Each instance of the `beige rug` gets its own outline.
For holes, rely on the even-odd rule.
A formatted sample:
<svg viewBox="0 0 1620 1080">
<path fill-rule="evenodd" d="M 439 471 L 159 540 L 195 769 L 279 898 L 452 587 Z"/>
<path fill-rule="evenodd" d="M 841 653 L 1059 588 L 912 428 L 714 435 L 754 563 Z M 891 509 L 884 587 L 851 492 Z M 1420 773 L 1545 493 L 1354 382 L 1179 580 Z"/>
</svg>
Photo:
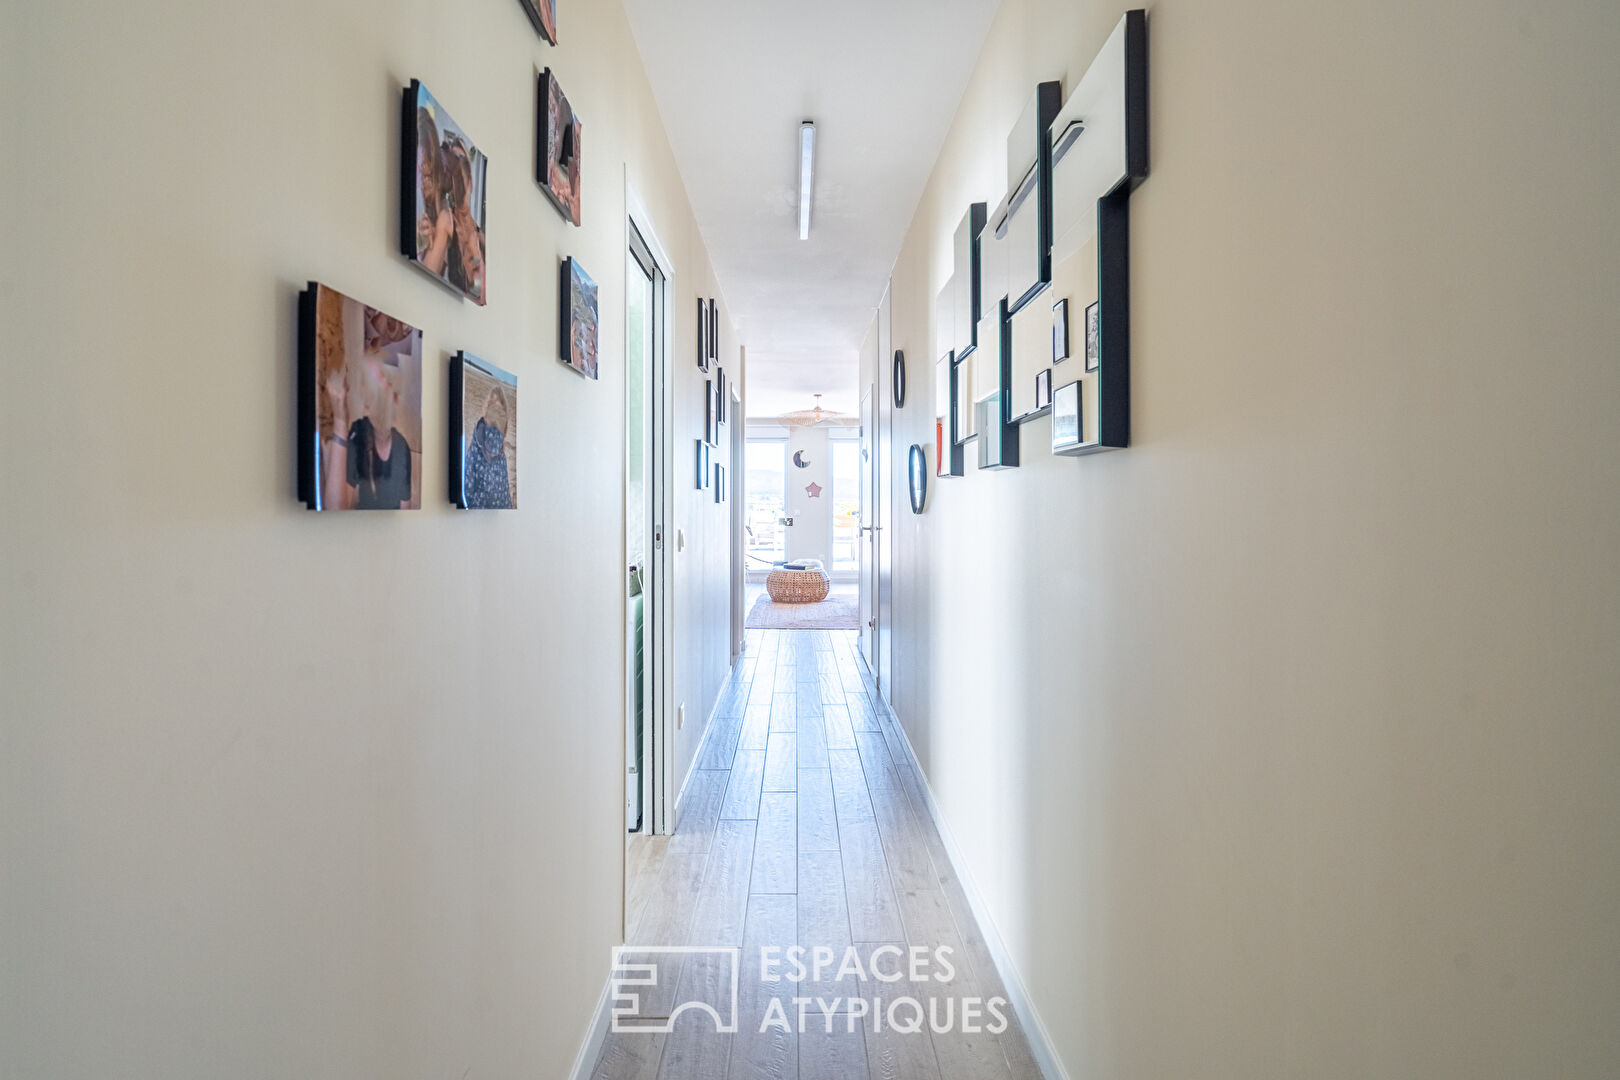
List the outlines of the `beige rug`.
<svg viewBox="0 0 1620 1080">
<path fill-rule="evenodd" d="M 800 604 L 781 604 L 772 602 L 768 594 L 762 593 L 747 614 L 744 626 L 751 629 L 857 629 L 859 624 L 857 595 L 852 592 L 842 594 L 836 591 L 820 602 Z"/>
</svg>

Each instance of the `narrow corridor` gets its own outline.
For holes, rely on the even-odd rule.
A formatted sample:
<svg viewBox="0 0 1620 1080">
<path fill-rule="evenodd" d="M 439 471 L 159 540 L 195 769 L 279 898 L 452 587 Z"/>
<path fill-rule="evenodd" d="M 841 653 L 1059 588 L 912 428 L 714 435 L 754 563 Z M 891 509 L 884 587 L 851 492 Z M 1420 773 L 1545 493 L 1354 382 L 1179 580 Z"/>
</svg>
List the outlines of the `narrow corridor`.
<svg viewBox="0 0 1620 1080">
<path fill-rule="evenodd" d="M 681 1011 L 671 1033 L 610 1032 L 592 1076 L 598 1080 L 718 1080 L 722 1078 L 924 1080 L 1036 1079 L 1039 1072 L 927 807 L 922 787 L 892 716 L 879 698 L 850 631 L 756 631 L 724 691 L 693 774 L 676 835 L 630 839 L 627 943 L 633 946 L 723 946 L 741 948 L 737 1033 L 720 1034 L 708 1013 Z M 660 964 L 658 985 L 644 990 L 634 1017 L 655 1023 L 685 1001 L 704 1000 L 725 1012 L 730 970 L 703 954 L 666 955 L 648 951 Z M 808 978 L 795 983 L 787 949 L 802 945 Z M 761 956 L 782 957 L 780 982 L 764 978 Z M 814 956 L 834 957 L 814 979 Z"/>
</svg>

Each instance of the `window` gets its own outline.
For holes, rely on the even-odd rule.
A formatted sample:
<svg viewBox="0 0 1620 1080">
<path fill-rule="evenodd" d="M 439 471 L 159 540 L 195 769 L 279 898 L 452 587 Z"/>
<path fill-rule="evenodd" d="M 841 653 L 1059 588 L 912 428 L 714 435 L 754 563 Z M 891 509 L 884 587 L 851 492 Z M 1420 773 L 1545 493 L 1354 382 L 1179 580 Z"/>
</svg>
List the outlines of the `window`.
<svg viewBox="0 0 1620 1080">
<path fill-rule="evenodd" d="M 834 439 L 830 444 L 832 455 L 832 498 L 833 570 L 858 570 L 859 565 L 861 460 L 859 441 L 851 439 Z"/>
<path fill-rule="evenodd" d="M 770 564 L 785 559 L 785 537 L 781 519 L 785 513 L 786 467 L 786 441 L 778 439 L 748 439 L 746 446 L 746 551 L 749 556 L 747 570 L 769 570 Z"/>
</svg>

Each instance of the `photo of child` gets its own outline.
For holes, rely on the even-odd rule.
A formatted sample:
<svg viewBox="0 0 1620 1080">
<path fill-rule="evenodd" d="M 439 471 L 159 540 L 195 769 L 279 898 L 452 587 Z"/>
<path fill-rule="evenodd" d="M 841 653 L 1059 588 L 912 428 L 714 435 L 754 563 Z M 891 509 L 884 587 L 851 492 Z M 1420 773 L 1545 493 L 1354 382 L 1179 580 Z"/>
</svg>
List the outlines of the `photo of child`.
<svg viewBox="0 0 1620 1080">
<path fill-rule="evenodd" d="M 487 301 L 485 261 L 485 197 L 488 160 L 424 86 L 414 80 L 405 91 L 401 210 L 401 251 L 431 275 L 483 306 Z"/>
<path fill-rule="evenodd" d="M 303 298 L 300 329 L 302 473 L 300 477 L 302 494 L 309 507 L 317 510 L 416 509 L 420 507 L 422 424 L 422 335 L 419 329 L 318 283 L 311 283 Z"/>
</svg>

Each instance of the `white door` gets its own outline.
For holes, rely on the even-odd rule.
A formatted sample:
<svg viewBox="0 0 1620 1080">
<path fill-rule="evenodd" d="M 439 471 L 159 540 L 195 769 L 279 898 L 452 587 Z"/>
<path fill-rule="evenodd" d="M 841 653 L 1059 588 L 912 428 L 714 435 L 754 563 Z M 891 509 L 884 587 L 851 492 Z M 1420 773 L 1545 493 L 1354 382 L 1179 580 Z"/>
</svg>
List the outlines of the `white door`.
<svg viewBox="0 0 1620 1080">
<path fill-rule="evenodd" d="M 884 528 L 891 518 L 894 501 L 892 439 L 893 417 L 891 296 L 887 287 L 878 310 L 878 336 L 879 358 L 875 398 L 875 421 L 873 431 L 874 486 L 873 545 L 876 555 L 873 626 L 876 661 L 872 666 L 880 695 L 891 703 L 891 640 L 894 608 L 890 539 Z"/>
<path fill-rule="evenodd" d="M 876 458 L 873 449 L 876 385 L 863 393 L 860 404 L 859 456 L 860 464 L 859 541 L 857 545 L 859 561 L 859 579 L 858 594 L 860 629 L 858 641 L 862 654 L 870 670 L 877 671 L 874 609 L 877 596 L 875 571 L 878 564 L 875 543 L 878 533 L 874 530 L 877 483 L 875 474 Z"/>
</svg>

